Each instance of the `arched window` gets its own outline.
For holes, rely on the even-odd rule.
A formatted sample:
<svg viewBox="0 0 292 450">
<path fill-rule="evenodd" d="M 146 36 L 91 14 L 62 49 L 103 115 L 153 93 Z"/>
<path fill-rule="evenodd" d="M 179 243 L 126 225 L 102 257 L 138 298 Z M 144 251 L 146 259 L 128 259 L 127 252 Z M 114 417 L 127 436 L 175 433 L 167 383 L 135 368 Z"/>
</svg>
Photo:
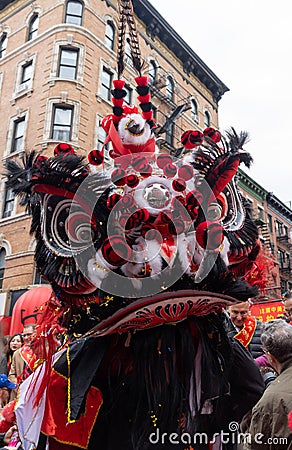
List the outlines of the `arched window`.
<svg viewBox="0 0 292 450">
<path fill-rule="evenodd" d="M 174 94 L 174 83 L 171 77 L 167 77 L 166 82 L 166 97 L 171 100 L 173 100 Z"/>
<path fill-rule="evenodd" d="M 191 102 L 191 114 L 194 119 L 197 116 L 198 110 L 196 101 L 192 99 Z"/>
<path fill-rule="evenodd" d="M 66 6 L 65 23 L 77 25 L 82 25 L 83 13 L 83 4 L 81 1 L 75 0 L 71 0 L 73 1 L 68 1 Z"/>
<path fill-rule="evenodd" d="M 4 248 L 1 248 L 0 253 L 0 290 L 2 287 L 3 283 L 4 275 L 6 260 L 6 252 Z"/>
<path fill-rule="evenodd" d="M 148 74 L 150 83 L 153 84 L 155 83 L 157 72 L 157 68 L 156 64 L 152 59 L 149 63 L 149 67 Z"/>
<path fill-rule="evenodd" d="M 5 55 L 6 50 L 7 46 L 7 42 L 8 40 L 7 35 L 8 34 L 4 33 L 1 38 L 0 41 L 0 59 L 2 59 Z"/>
<path fill-rule="evenodd" d="M 28 41 L 33 39 L 37 36 L 39 24 L 39 17 L 36 13 L 31 19 L 29 23 L 28 36 L 27 41 L 28 39 Z"/>
<path fill-rule="evenodd" d="M 205 110 L 204 119 L 204 125 L 205 127 L 209 127 L 210 125 L 210 114 L 206 111 Z"/>
<path fill-rule="evenodd" d="M 115 28 L 112 22 L 111 21 L 107 21 L 106 25 L 105 34 L 105 42 L 106 46 L 112 50 L 114 50 L 115 38 Z"/>
</svg>

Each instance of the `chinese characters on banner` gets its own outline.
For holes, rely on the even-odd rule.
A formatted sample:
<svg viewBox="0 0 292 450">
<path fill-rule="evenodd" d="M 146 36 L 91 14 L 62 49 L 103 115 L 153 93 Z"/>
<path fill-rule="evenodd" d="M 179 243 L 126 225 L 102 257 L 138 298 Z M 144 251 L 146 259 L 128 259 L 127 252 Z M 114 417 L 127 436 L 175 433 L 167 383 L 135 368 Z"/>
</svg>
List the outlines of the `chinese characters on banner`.
<svg viewBox="0 0 292 450">
<path fill-rule="evenodd" d="M 262 322 L 267 322 L 276 318 L 280 316 L 284 316 L 284 312 L 285 310 L 284 305 L 282 301 L 274 301 L 272 302 L 268 302 L 255 304 L 251 305 L 251 314 L 256 317 Z"/>
</svg>

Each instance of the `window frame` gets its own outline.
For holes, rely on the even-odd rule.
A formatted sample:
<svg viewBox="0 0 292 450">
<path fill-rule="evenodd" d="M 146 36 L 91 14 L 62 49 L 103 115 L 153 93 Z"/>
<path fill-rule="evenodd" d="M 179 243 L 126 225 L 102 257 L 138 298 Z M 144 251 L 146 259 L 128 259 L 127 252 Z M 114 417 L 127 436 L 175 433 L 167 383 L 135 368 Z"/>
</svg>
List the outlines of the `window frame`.
<svg viewBox="0 0 292 450">
<path fill-rule="evenodd" d="M 51 124 L 50 139 L 54 141 L 57 141 L 68 142 L 72 141 L 72 128 L 74 116 L 74 106 L 65 104 L 58 103 L 53 105 L 52 115 L 51 120 Z M 71 111 L 70 124 L 56 123 L 55 121 L 56 115 L 56 111 L 58 110 L 69 110 Z M 65 139 L 57 137 L 54 136 L 54 132 L 60 131 L 64 132 L 66 130 L 55 130 L 55 127 L 59 127 L 57 126 L 63 127 L 61 126 L 65 126 L 69 128 L 69 133 L 68 138 Z"/>
<path fill-rule="evenodd" d="M 3 203 L 2 207 L 1 216 L 2 219 L 7 219 L 15 215 L 16 195 L 13 193 L 12 188 L 7 187 L 7 185 L 5 181 L 4 188 Z M 13 206 L 10 208 L 6 208 L 8 204 Z M 11 198 L 8 198 L 8 194 L 10 194 L 11 192 Z M 6 215 L 5 215 L 8 211 L 9 213 L 10 214 Z"/>
<path fill-rule="evenodd" d="M 211 116 L 209 112 L 209 111 L 206 110 L 204 113 L 204 127 L 206 127 L 206 128 L 210 127 L 211 123 Z"/>
<path fill-rule="evenodd" d="M 107 48 L 113 51 L 114 51 L 115 47 L 115 43 L 116 31 L 113 21 L 109 20 L 107 20 L 105 30 L 105 37 L 104 41 Z M 112 37 L 109 37 L 106 30 L 111 29 L 112 33 Z M 110 45 L 107 45 L 107 43 L 110 43 Z"/>
<path fill-rule="evenodd" d="M 173 78 L 170 75 L 166 77 L 166 87 L 165 94 L 167 99 L 173 102 L 174 100 L 174 94 L 175 86 Z M 172 88 L 170 89 L 169 90 L 169 85 Z"/>
<path fill-rule="evenodd" d="M 82 1 L 76 0 L 68 0 L 66 3 L 65 9 L 65 13 L 64 22 L 66 24 L 72 25 L 81 26 L 83 25 L 84 13 L 84 4 Z M 81 5 L 81 15 L 71 14 L 68 13 L 68 5 L 70 5 L 70 3 L 75 3 Z M 80 19 L 80 23 L 68 22 L 67 19 L 69 17 L 77 17 Z"/>
<path fill-rule="evenodd" d="M 70 80 L 77 80 L 78 71 L 79 55 L 80 52 L 78 48 L 66 46 L 60 46 L 59 51 L 59 57 L 58 64 L 57 77 L 61 79 Z M 71 53 L 76 55 L 76 60 L 75 65 L 71 65 L 63 63 L 62 62 L 62 56 L 63 52 L 71 52 Z M 66 77 L 61 75 L 61 68 L 74 68 L 74 77 Z"/>
<path fill-rule="evenodd" d="M 102 65 L 101 78 L 101 82 L 100 87 L 101 85 L 100 94 L 101 98 L 106 101 L 109 102 L 111 101 L 111 92 L 113 79 L 114 75 L 112 71 L 106 67 L 107 66 Z M 109 74 L 109 85 L 107 85 L 103 83 L 104 79 L 103 75 L 104 75 L 105 72 L 108 76 Z M 103 93 L 105 91 L 109 94 L 106 96 L 107 97 L 103 96 Z"/>
<path fill-rule="evenodd" d="M 24 116 L 22 116 L 14 121 L 13 126 L 12 138 L 10 150 L 10 154 L 19 153 L 24 149 L 25 130 L 26 120 Z M 23 129 L 22 134 L 18 134 L 18 128 L 19 124 L 23 124 Z M 17 144 L 16 143 L 20 142 L 20 144 L 15 145 Z"/>
<path fill-rule="evenodd" d="M 35 13 L 30 19 L 29 21 L 28 28 L 27 37 L 27 41 L 30 41 L 34 39 L 38 35 L 39 23 L 39 14 Z M 32 28 L 35 23 L 36 22 L 37 22 L 37 26 L 36 29 L 32 29 Z"/>
<path fill-rule="evenodd" d="M 7 252 L 5 248 L 3 247 L 1 247 L 0 252 L 0 289 L 2 289 L 6 265 L 6 260 Z M 4 253 L 4 257 L 2 258 L 2 254 Z M 2 263 L 2 259 L 3 259 L 3 265 Z"/>
<path fill-rule="evenodd" d="M 7 33 L 2 33 L 2 35 L 0 39 L 0 60 L 3 59 L 6 53 L 8 40 L 8 36 Z M 5 46 L 3 45 L 5 42 Z"/>
</svg>

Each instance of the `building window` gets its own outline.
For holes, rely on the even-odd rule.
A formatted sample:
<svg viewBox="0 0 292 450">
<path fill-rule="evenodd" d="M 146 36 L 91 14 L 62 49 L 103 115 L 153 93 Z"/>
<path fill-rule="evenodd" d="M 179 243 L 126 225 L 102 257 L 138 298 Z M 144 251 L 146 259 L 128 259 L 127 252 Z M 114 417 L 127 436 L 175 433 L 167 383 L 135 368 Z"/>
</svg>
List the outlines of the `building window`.
<svg viewBox="0 0 292 450">
<path fill-rule="evenodd" d="M 21 67 L 21 75 L 20 82 L 18 87 L 18 91 L 22 90 L 27 89 L 32 86 L 33 65 L 33 61 L 29 61 L 29 62 Z"/>
<path fill-rule="evenodd" d="M 126 91 L 126 96 L 124 98 L 124 102 L 128 105 L 130 105 L 132 100 L 132 89 L 128 86 L 125 85 L 123 89 Z"/>
<path fill-rule="evenodd" d="M 68 1 L 66 7 L 65 23 L 70 24 L 78 25 L 82 25 L 83 11 L 83 3 L 79 1 L 75 0 L 73 1 Z"/>
<path fill-rule="evenodd" d="M 174 132 L 174 122 L 171 122 L 168 127 L 166 131 L 165 140 L 169 145 L 173 146 Z"/>
<path fill-rule="evenodd" d="M 63 141 L 66 142 L 71 140 L 71 131 L 72 125 L 73 109 L 72 107 L 62 106 L 55 106 L 53 112 L 51 139 L 59 141 Z"/>
<path fill-rule="evenodd" d="M 258 219 L 261 219 L 259 220 L 264 221 L 264 212 L 263 208 L 259 207 L 258 208 Z"/>
<path fill-rule="evenodd" d="M 210 125 L 210 114 L 206 111 L 204 114 L 204 125 L 205 127 L 209 127 Z"/>
<path fill-rule="evenodd" d="M 131 50 L 130 39 L 128 38 L 126 38 L 125 45 L 125 63 L 131 65 L 133 65 Z"/>
<path fill-rule="evenodd" d="M 111 97 L 111 90 L 113 74 L 109 71 L 107 69 L 103 68 L 102 76 L 101 89 L 101 94 L 102 98 L 108 101 L 110 101 Z"/>
<path fill-rule="evenodd" d="M 12 142 L 10 154 L 11 153 L 19 152 L 23 150 L 24 139 L 25 125 L 25 116 L 14 121 L 13 129 Z"/>
<path fill-rule="evenodd" d="M 1 38 L 0 43 L 0 59 L 2 59 L 5 55 L 7 47 L 7 44 L 8 38 L 6 33 L 4 33 Z"/>
<path fill-rule="evenodd" d="M 77 49 L 60 48 L 60 55 L 59 64 L 58 77 L 68 79 L 73 79 L 75 80 L 77 75 L 78 57 L 79 52 L 78 49 Z"/>
<path fill-rule="evenodd" d="M 271 233 L 273 233 L 273 219 L 271 214 L 269 214 L 267 215 L 268 219 L 268 231 Z"/>
<path fill-rule="evenodd" d="M 282 235 L 283 237 L 283 223 L 277 220 L 276 221 L 276 230 L 277 236 L 281 237 Z"/>
<path fill-rule="evenodd" d="M 113 24 L 111 24 L 113 23 L 109 21 L 106 23 L 105 36 L 105 42 L 106 46 L 112 50 L 114 50 L 114 49 L 115 29 Z"/>
<path fill-rule="evenodd" d="M 38 15 L 34 15 L 31 19 L 29 23 L 28 36 L 27 41 L 28 39 L 28 41 L 33 39 L 37 36 L 38 32 L 39 22 L 39 17 Z"/>
<path fill-rule="evenodd" d="M 2 289 L 4 276 L 6 262 L 5 257 L 6 259 L 6 252 L 4 248 L 3 247 L 0 251 L 0 289 Z"/>
<path fill-rule="evenodd" d="M 173 101 L 174 95 L 174 83 L 171 77 L 167 77 L 166 82 L 166 97 L 169 99 Z"/>
<path fill-rule="evenodd" d="M 4 202 L 2 218 L 7 218 L 11 216 L 13 212 L 14 208 L 15 199 L 15 195 L 12 190 L 11 188 L 6 187 L 5 191 Z"/>
<path fill-rule="evenodd" d="M 150 84 L 154 84 L 156 80 L 157 73 L 157 69 L 156 64 L 152 59 L 149 63 L 148 75 L 149 77 Z"/>
</svg>

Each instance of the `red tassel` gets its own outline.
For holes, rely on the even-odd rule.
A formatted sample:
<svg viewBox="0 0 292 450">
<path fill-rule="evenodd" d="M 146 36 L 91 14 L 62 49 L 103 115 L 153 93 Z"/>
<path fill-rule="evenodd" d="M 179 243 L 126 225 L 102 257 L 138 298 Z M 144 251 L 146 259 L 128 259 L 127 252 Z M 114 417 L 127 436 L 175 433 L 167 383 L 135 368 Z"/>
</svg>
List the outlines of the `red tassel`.
<svg viewBox="0 0 292 450">
<path fill-rule="evenodd" d="M 149 103 L 151 100 L 151 96 L 149 92 L 148 94 L 147 94 L 143 96 L 138 96 L 137 98 L 140 103 Z"/>
<path fill-rule="evenodd" d="M 115 89 L 123 89 L 124 85 L 125 85 L 125 81 L 121 80 L 117 79 L 119 80 L 113 80 L 113 84 Z"/>
<path fill-rule="evenodd" d="M 140 77 L 136 77 L 135 80 L 138 86 L 147 86 L 149 83 L 149 78 L 146 76 L 142 76 Z"/>
<path fill-rule="evenodd" d="M 123 99 L 118 99 L 114 97 L 112 97 L 112 101 L 113 105 L 117 107 L 121 107 L 122 108 L 124 103 L 124 99 L 122 98 Z"/>
</svg>

